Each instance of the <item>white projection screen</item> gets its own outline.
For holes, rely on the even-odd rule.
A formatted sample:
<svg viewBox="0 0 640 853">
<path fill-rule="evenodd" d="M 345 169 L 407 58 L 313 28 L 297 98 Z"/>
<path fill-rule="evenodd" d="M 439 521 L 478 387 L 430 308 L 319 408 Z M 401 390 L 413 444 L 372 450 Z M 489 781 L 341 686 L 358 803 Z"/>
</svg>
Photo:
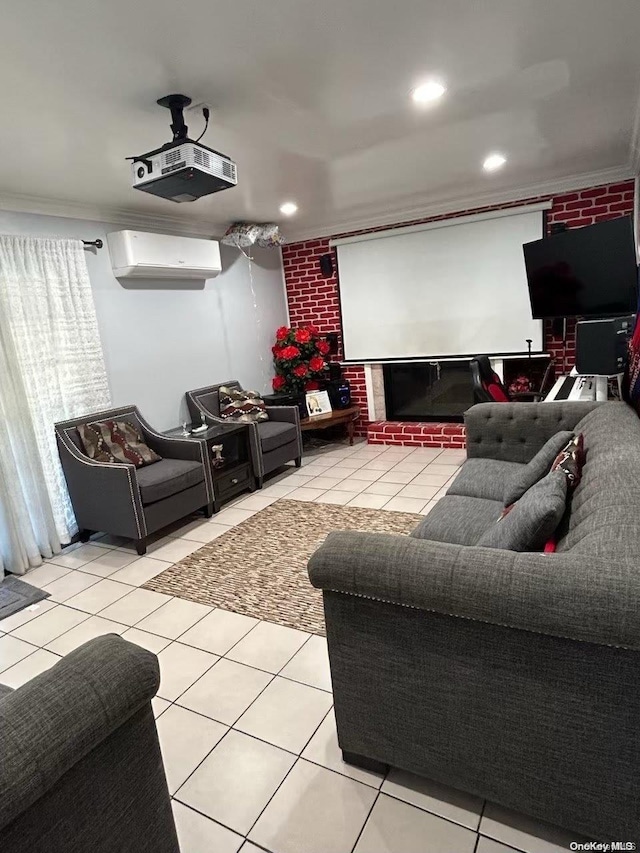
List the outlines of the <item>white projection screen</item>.
<svg viewBox="0 0 640 853">
<path fill-rule="evenodd" d="M 542 321 L 532 319 L 523 257 L 522 244 L 543 237 L 543 204 L 532 207 L 452 219 L 417 227 L 336 240 L 343 333 L 344 357 L 346 361 L 368 361 L 516 353 L 527 352 L 527 338 L 532 339 L 532 351 L 542 350 Z"/>
</svg>

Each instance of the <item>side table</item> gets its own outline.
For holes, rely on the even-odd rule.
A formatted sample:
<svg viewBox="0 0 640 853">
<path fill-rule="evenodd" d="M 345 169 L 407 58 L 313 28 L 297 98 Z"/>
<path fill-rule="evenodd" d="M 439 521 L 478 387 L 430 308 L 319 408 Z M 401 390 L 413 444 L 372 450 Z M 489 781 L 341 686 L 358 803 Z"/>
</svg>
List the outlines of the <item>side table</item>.
<svg viewBox="0 0 640 853">
<path fill-rule="evenodd" d="M 248 425 L 243 423 L 231 423 L 227 424 L 211 424 L 206 431 L 185 435 L 181 426 L 165 432 L 168 436 L 205 440 L 207 445 L 207 457 L 214 491 L 213 512 L 218 512 L 222 505 L 244 491 L 255 491 L 255 480 L 250 454 Z M 222 446 L 221 455 L 224 461 L 222 465 L 215 465 L 216 446 Z M 188 425 L 186 429 L 190 430 L 199 424 Z"/>
</svg>

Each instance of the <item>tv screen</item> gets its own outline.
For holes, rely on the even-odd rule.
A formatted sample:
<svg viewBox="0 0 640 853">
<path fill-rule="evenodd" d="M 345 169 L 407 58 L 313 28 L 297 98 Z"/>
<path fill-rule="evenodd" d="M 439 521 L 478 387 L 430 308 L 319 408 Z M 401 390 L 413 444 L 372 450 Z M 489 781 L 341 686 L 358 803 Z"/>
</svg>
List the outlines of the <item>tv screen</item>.
<svg viewBox="0 0 640 853">
<path fill-rule="evenodd" d="M 559 233 L 547 238 L 524 244 L 523 248 L 533 319 L 580 316 L 589 317 L 634 313 L 637 309 L 637 283 L 638 277 L 632 219 L 627 216 Z"/>
</svg>

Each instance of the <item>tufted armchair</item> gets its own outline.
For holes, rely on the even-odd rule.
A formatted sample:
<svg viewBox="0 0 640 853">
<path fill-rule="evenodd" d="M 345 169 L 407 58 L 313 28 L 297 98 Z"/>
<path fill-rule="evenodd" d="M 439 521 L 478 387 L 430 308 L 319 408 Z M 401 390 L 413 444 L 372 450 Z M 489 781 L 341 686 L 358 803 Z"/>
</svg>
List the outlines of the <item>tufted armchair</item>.
<svg viewBox="0 0 640 853">
<path fill-rule="evenodd" d="M 135 540 L 138 554 L 146 554 L 146 540 L 151 533 L 201 508 L 209 518 L 213 512 L 213 492 L 209 467 L 206 463 L 206 442 L 165 436 L 155 431 L 143 418 L 135 406 L 126 406 L 96 413 L 54 424 L 61 462 L 82 539 L 87 539 L 91 532 L 101 531 Z M 147 445 L 162 457 L 161 461 L 137 469 L 133 464 L 99 462 L 89 458 L 84 452 L 77 429 L 79 425 L 107 419 L 129 421 L 137 427 Z"/>
<path fill-rule="evenodd" d="M 250 444 L 253 468 L 257 487 L 262 488 L 264 476 L 290 461 L 295 460 L 296 468 L 301 466 L 302 446 L 299 411 L 296 406 L 267 406 L 268 421 L 248 424 L 250 432 Z M 229 380 L 225 382 L 186 392 L 186 399 L 192 421 L 199 423 L 203 414 L 207 423 L 228 423 L 220 417 L 219 388 L 225 386 L 243 390 L 238 380 Z"/>
</svg>

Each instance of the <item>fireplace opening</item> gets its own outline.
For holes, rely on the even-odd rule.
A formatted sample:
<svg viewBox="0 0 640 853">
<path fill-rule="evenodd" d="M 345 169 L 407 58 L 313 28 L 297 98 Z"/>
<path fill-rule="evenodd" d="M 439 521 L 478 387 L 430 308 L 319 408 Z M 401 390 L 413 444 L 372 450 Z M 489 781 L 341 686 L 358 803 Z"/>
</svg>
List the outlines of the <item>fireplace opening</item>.
<svg viewBox="0 0 640 853">
<path fill-rule="evenodd" d="M 456 361 L 420 362 L 389 364 L 383 364 L 383 371 L 385 395 L 386 419 L 390 421 L 431 421 L 462 422 L 464 412 L 474 404 L 469 359 Z"/>
</svg>

